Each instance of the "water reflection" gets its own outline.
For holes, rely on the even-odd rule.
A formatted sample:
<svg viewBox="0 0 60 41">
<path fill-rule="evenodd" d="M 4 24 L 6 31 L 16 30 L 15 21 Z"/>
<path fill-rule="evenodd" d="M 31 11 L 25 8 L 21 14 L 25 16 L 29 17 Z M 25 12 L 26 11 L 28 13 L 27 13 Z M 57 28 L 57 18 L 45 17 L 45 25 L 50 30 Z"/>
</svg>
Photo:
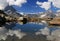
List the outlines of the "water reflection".
<svg viewBox="0 0 60 41">
<path fill-rule="evenodd" d="M 35 24 L 30 23 L 29 25 L 28 23 L 23 25 L 17 24 L 16 25 L 13 29 L 21 29 L 21 31 L 26 32 L 31 32 L 32 33 L 38 31 L 38 30 L 43 28 L 47 25 L 43 25 Z"/>
<path fill-rule="evenodd" d="M 56 27 L 52 26 L 54 27 L 48 27 L 46 23 L 45 25 L 44 22 L 42 26 L 41 23 L 39 24 L 28 23 L 23 25 L 21 25 L 17 23 L 15 27 L 13 28 L 14 30 L 17 29 L 21 29 L 22 32 L 26 32 L 33 33 L 39 30 L 45 28 L 43 27 L 47 27 L 51 30 L 49 31 L 54 31 L 55 30 L 60 28 L 55 26 Z"/>
</svg>

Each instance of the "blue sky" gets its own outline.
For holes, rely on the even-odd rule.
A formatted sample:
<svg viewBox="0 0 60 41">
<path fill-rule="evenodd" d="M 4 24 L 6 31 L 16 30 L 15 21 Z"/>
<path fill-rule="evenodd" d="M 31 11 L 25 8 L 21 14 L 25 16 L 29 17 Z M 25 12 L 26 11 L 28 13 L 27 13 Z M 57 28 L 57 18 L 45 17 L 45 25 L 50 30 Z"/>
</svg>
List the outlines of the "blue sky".
<svg viewBox="0 0 60 41">
<path fill-rule="evenodd" d="M 43 12 L 47 11 L 43 8 L 39 7 L 36 3 L 38 1 L 43 3 L 44 2 L 48 2 L 48 0 L 27 0 L 27 2 L 23 4 L 22 5 L 21 7 L 17 6 L 14 6 L 17 11 L 27 13 L 34 13 Z M 57 8 L 52 5 L 52 2 L 51 4 L 51 8 L 48 10 L 51 10 L 55 12 L 56 11 L 60 9 L 60 8 Z"/>
</svg>

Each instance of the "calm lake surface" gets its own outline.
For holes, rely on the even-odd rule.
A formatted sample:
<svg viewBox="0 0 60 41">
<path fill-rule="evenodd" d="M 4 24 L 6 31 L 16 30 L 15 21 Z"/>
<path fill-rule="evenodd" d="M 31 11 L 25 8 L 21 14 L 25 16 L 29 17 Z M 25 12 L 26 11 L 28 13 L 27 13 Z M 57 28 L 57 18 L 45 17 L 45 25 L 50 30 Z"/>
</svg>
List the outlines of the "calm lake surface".
<svg viewBox="0 0 60 41">
<path fill-rule="evenodd" d="M 17 24 L 16 25 L 13 29 L 15 30 L 16 29 L 21 29 L 22 32 L 31 33 L 37 32 L 37 31 L 46 27 L 47 27 L 47 24 L 41 24 L 43 23 L 38 24 L 28 23 L 23 25 Z M 53 31 L 60 28 L 58 27 L 53 27 L 48 29 L 50 29 L 50 31 Z"/>
</svg>

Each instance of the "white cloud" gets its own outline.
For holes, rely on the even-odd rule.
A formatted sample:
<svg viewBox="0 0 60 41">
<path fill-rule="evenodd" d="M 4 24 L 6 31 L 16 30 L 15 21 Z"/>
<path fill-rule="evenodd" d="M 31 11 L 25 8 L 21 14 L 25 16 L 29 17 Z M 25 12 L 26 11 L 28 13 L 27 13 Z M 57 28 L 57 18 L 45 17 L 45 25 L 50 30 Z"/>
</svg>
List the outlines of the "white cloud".
<svg viewBox="0 0 60 41">
<path fill-rule="evenodd" d="M 60 28 L 55 30 L 50 33 L 50 31 L 48 27 L 43 28 L 45 29 L 41 29 L 37 32 L 34 34 L 38 35 L 43 34 L 41 35 L 46 35 L 47 39 L 47 40 L 56 41 L 60 41 Z"/>
<path fill-rule="evenodd" d="M 19 39 L 23 38 L 24 35 L 25 37 L 26 33 L 21 32 L 21 30 L 8 30 L 4 27 L 0 27 L 0 41 L 1 39 L 6 40 L 7 36 L 10 35 L 10 36 L 17 35 L 15 36 L 19 38 Z"/>
<path fill-rule="evenodd" d="M 39 31 L 34 34 L 39 35 L 42 33 Z"/>
<path fill-rule="evenodd" d="M 0 10 L 3 10 L 8 4 L 6 0 L 0 0 Z"/>
<path fill-rule="evenodd" d="M 60 0 L 48 0 L 48 2 L 41 2 L 37 1 L 36 4 L 40 6 L 40 7 L 45 9 L 46 10 L 50 9 L 51 5 L 51 3 L 52 1 L 52 5 L 55 7 L 60 8 Z"/>
<path fill-rule="evenodd" d="M 51 1 L 53 5 L 54 6 L 58 8 L 60 8 L 60 0 L 53 0 Z M 49 0 L 49 1 L 50 1 L 51 0 Z"/>
<path fill-rule="evenodd" d="M 1 39 L 5 40 L 7 37 L 6 33 L 8 32 L 7 29 L 3 28 L 5 27 L 0 27 L 0 41 Z"/>
<path fill-rule="evenodd" d="M 20 40 L 23 36 L 27 35 L 19 30 L 8 30 L 10 31 L 6 34 L 9 35 L 13 36 L 15 33 L 16 37 L 18 37 Z"/>
<path fill-rule="evenodd" d="M 57 10 L 57 12 L 60 12 L 60 10 Z"/>
<path fill-rule="evenodd" d="M 50 31 L 48 27 L 43 28 L 45 29 L 40 29 L 39 31 L 34 34 L 38 35 L 40 34 L 45 35 L 49 35 L 50 33 Z"/>
<path fill-rule="evenodd" d="M 12 6 L 10 5 L 16 5 L 21 7 L 22 5 L 23 4 L 27 2 L 27 0 L 15 0 L 17 1 L 13 0 L 0 0 L 0 10 L 4 10 L 4 8 L 8 5 Z"/>
<path fill-rule="evenodd" d="M 42 5 L 42 2 L 37 1 L 36 4 L 38 5 Z"/>
<path fill-rule="evenodd" d="M 37 1 L 36 4 L 40 6 L 40 7 L 46 9 L 44 10 L 48 10 L 51 6 L 50 7 L 51 2 L 42 2 L 44 3 Z"/>
<path fill-rule="evenodd" d="M 47 36 L 47 39 L 50 40 L 55 41 L 53 40 L 58 41 L 60 41 L 60 29 L 58 29 L 54 31 L 50 34 L 52 35 Z"/>
<path fill-rule="evenodd" d="M 44 8 L 46 9 L 44 10 L 48 10 L 50 7 L 50 2 L 46 2 L 42 3 L 43 4 L 39 7 Z"/>
<path fill-rule="evenodd" d="M 41 34 L 45 35 L 49 35 L 50 33 L 49 28 L 47 27 L 43 28 L 45 29 L 41 29 Z"/>
<path fill-rule="evenodd" d="M 47 1 L 52 2 L 54 0 L 49 0 Z"/>
<path fill-rule="evenodd" d="M 14 5 L 21 6 L 22 4 L 28 2 L 25 0 L 15 0 L 17 1 L 13 0 L 8 0 L 6 1 L 10 4 L 8 5 Z"/>
<path fill-rule="evenodd" d="M 38 35 L 43 34 L 41 35 L 46 35 L 47 39 L 47 40 L 56 41 L 60 41 L 60 29 L 55 30 L 50 33 L 50 32 L 49 28 L 45 27 L 44 29 L 41 29 L 37 32 L 34 34 Z"/>
</svg>

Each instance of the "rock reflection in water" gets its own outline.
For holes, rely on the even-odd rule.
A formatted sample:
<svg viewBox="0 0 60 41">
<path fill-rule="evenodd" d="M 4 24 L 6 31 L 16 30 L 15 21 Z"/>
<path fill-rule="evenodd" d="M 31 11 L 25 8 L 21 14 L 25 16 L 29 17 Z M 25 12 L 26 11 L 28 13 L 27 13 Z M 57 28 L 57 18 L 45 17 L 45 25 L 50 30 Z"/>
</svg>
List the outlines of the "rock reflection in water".
<svg viewBox="0 0 60 41">
<path fill-rule="evenodd" d="M 5 28 L 7 29 L 11 29 L 15 27 L 16 25 L 16 23 L 15 22 L 11 23 L 5 24 Z"/>
</svg>

